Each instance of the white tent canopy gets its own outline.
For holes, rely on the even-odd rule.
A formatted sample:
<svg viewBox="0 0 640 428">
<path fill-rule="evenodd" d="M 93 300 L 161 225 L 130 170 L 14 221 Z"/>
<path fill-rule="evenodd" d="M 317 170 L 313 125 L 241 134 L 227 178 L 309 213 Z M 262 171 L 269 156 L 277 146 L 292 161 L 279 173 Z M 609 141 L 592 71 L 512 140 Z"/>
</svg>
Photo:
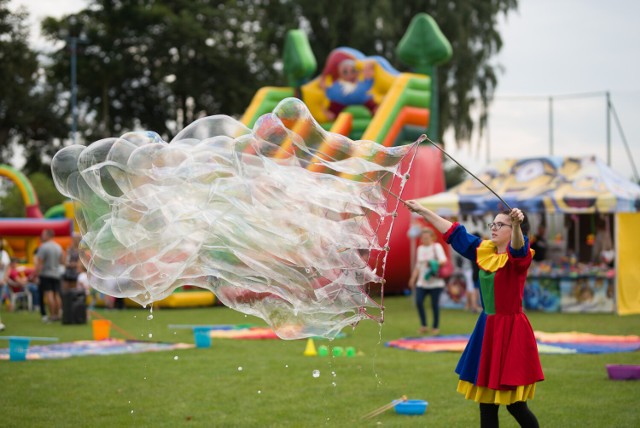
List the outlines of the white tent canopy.
<svg viewBox="0 0 640 428">
<path fill-rule="evenodd" d="M 512 207 L 516 206 L 528 212 L 593 213 L 636 212 L 640 211 L 640 186 L 626 179 L 594 156 L 584 157 L 542 157 L 519 159 L 508 159 L 497 161 L 479 171 L 476 175 L 496 192 Z M 505 209 L 499 199 L 471 176 L 462 183 L 446 192 L 427 197 L 419 200 L 421 204 L 442 215 L 472 214 L 480 215 Z"/>
</svg>

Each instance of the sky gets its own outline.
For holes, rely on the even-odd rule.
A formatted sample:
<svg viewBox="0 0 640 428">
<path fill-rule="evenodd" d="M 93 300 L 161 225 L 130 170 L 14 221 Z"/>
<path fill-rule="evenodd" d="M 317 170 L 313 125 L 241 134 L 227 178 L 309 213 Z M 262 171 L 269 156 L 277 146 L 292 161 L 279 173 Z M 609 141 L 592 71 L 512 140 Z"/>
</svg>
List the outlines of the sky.
<svg viewBox="0 0 640 428">
<path fill-rule="evenodd" d="M 611 101 L 621 123 L 636 169 L 640 168 L 640 83 L 637 73 L 640 68 L 640 25 L 636 24 L 640 13 L 640 2 L 629 0 L 520 0 L 519 9 L 500 20 L 499 27 L 504 46 L 494 62 L 502 67 L 495 99 L 490 109 L 488 133 L 474 136 L 471 144 L 457 150 L 450 135 L 445 136 L 446 149 L 471 171 L 476 171 L 489 161 L 500 159 L 550 155 L 563 156 L 594 155 L 607 162 L 607 114 L 605 93 L 609 92 Z M 32 15 L 34 43 L 38 44 L 37 22 L 45 16 L 58 16 L 78 11 L 86 5 L 85 0 L 12 0 L 10 6 L 26 5 Z M 633 168 L 613 115 L 610 124 L 611 167 L 627 178 L 633 178 Z M 553 145 L 550 142 L 550 119 L 549 96 L 552 100 Z M 585 95 L 578 98 L 566 96 Z"/>
<path fill-rule="evenodd" d="M 496 60 L 505 68 L 500 76 L 495 100 L 490 110 L 488 139 L 490 159 L 526 157 L 552 154 L 559 156 L 594 155 L 607 162 L 607 116 L 605 92 L 609 92 L 637 168 L 640 168 L 640 85 L 638 78 L 640 30 L 637 19 L 640 14 L 640 2 L 625 0 L 520 0 L 518 11 L 510 14 L 499 26 L 504 45 Z M 633 176 L 633 170 L 613 117 L 611 121 L 611 166 L 629 179 Z M 487 138 L 485 134 L 479 150 L 471 151 L 469 158 L 487 160 Z M 549 139 L 549 97 L 553 97 L 553 150 Z M 562 96 L 574 94 L 595 94 L 596 96 L 568 98 Z"/>
</svg>

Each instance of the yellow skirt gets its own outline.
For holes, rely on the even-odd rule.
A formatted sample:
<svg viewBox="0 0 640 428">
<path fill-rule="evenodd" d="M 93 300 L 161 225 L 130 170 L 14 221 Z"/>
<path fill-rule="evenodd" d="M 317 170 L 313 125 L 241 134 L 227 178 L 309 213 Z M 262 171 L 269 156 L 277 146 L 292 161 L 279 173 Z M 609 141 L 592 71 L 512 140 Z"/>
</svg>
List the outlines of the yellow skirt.
<svg viewBox="0 0 640 428">
<path fill-rule="evenodd" d="M 487 403 L 507 405 L 520 401 L 525 401 L 528 399 L 533 399 L 535 394 L 536 384 L 518 386 L 513 390 L 496 390 L 481 386 L 477 386 L 469 382 L 465 381 L 459 380 L 457 391 L 465 396 L 465 398 L 480 403 Z"/>
</svg>

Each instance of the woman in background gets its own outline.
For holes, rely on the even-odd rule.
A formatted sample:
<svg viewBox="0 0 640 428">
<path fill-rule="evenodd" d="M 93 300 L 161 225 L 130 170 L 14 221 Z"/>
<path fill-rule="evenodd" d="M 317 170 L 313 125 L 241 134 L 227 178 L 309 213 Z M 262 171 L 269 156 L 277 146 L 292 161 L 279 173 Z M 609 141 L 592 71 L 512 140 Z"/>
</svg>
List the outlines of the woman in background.
<svg viewBox="0 0 640 428">
<path fill-rule="evenodd" d="M 411 276 L 409 284 L 410 288 L 415 291 L 415 301 L 419 316 L 421 325 L 419 332 L 421 334 L 429 333 L 424 305 L 424 300 L 428 294 L 431 299 L 431 304 L 433 315 L 433 328 L 430 333 L 437 335 L 439 331 L 440 296 L 445 285 L 445 280 L 438 276 L 439 267 L 447 261 L 446 255 L 441 244 L 436 241 L 434 231 L 428 228 L 422 230 L 421 243 L 417 248 L 416 264 Z"/>
</svg>

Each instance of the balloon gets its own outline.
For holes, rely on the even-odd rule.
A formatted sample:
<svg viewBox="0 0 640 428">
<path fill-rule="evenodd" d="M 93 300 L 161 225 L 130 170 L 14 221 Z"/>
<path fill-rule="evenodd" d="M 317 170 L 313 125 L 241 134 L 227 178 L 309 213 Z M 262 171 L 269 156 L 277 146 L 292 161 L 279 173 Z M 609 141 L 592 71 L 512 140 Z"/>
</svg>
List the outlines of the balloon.
<svg viewBox="0 0 640 428">
<path fill-rule="evenodd" d="M 382 287 L 388 239 L 398 201 L 384 189 L 394 180 L 406 181 L 401 160 L 416 151 L 414 145 L 387 148 L 370 141 L 357 141 L 323 130 L 299 99 L 284 99 L 272 112 L 261 117 L 251 130 L 231 117 L 220 115 L 202 118 L 187 126 L 169 144 L 152 132 L 130 132 L 118 138 L 105 138 L 86 147 L 77 145 L 65 147 L 52 158 L 54 183 L 61 193 L 76 201 L 76 215 L 82 235 L 81 256 L 93 288 L 115 297 L 127 297 L 145 306 L 168 296 L 179 286 L 191 285 L 209 289 L 228 307 L 263 318 L 281 338 L 291 339 L 315 336 L 334 337 L 344 327 L 372 317 L 367 308 L 381 308 L 367 292 Z M 385 223 L 389 233 L 379 242 L 380 230 Z"/>
</svg>

